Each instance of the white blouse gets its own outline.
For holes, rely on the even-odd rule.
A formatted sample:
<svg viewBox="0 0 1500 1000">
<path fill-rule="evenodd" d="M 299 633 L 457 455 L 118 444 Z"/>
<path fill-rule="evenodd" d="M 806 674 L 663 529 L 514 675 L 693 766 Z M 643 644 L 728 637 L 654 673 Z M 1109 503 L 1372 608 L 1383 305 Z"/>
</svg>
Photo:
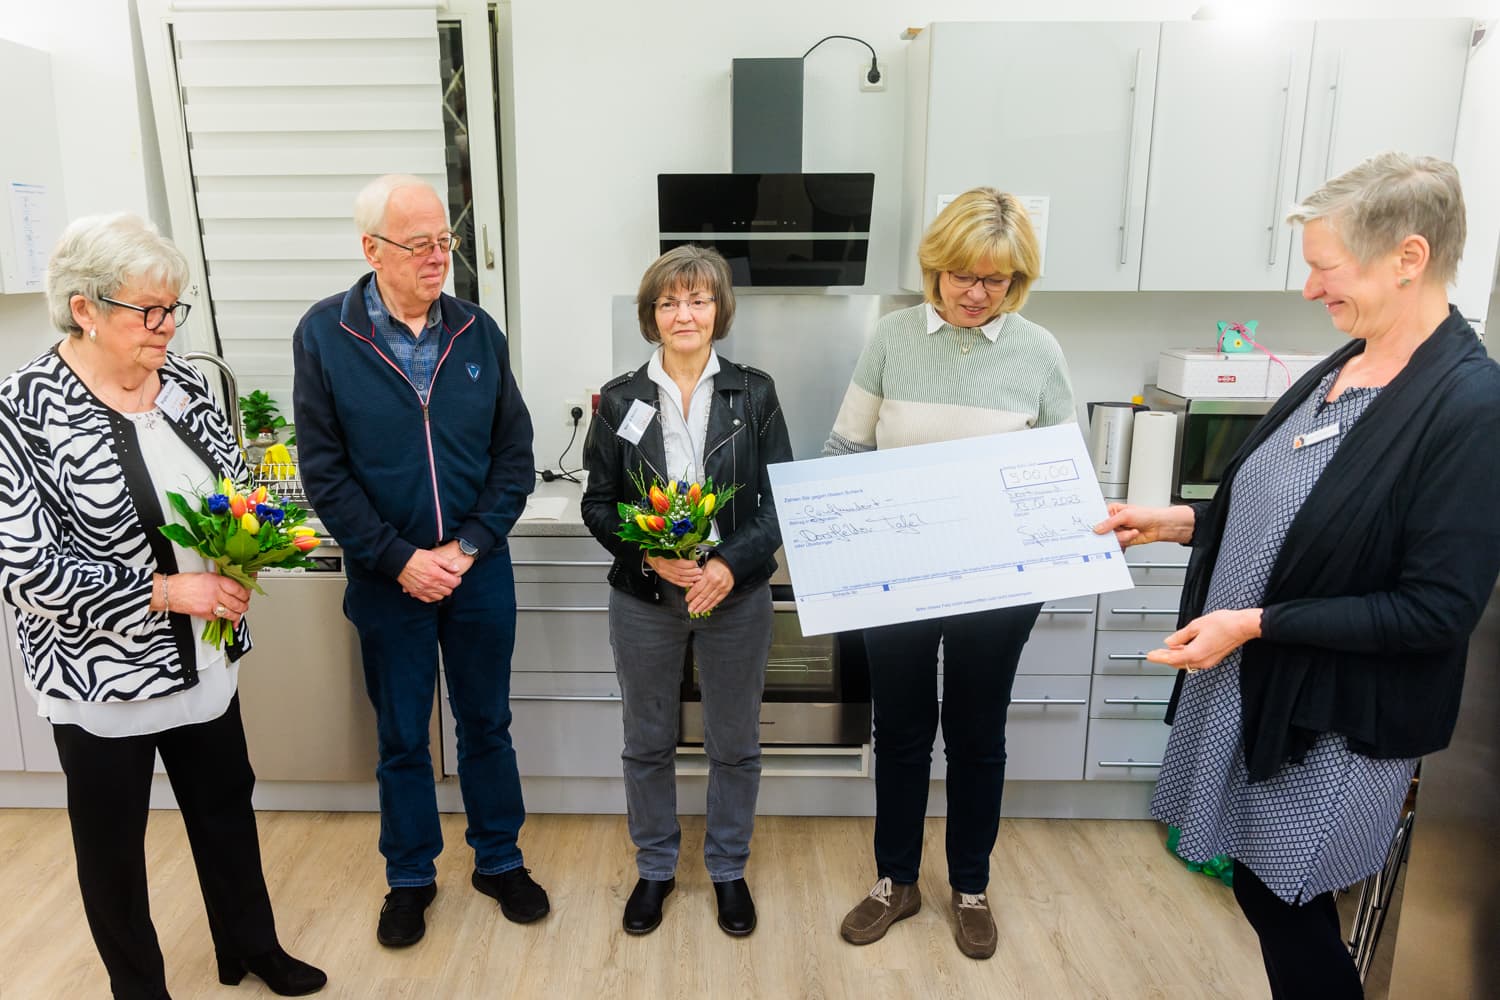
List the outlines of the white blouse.
<svg viewBox="0 0 1500 1000">
<path fill-rule="evenodd" d="M 193 618 L 198 684 L 177 693 L 141 701 L 82 702 L 46 695 L 31 688 L 39 715 L 56 725 L 75 724 L 95 736 L 111 738 L 145 735 L 216 719 L 226 711 L 237 687 L 238 664 L 228 662 L 225 652 L 198 638 L 206 622 Z M 167 418 L 158 408 L 142 413 L 123 414 L 134 423 L 141 454 L 164 512 L 171 522 L 183 523 L 165 499 L 165 492 L 200 491 L 213 484 L 217 476 L 171 428 Z M 214 572 L 214 563 L 195 552 L 179 548 L 176 553 L 179 572 Z"/>
</svg>

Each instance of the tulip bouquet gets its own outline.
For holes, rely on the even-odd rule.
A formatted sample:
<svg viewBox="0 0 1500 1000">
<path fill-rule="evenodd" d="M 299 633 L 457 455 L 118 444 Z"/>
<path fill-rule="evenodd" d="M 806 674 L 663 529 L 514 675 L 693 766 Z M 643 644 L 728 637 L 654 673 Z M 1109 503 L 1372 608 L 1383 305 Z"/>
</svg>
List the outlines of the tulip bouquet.
<svg viewBox="0 0 1500 1000">
<path fill-rule="evenodd" d="M 314 565 L 305 555 L 321 543 L 315 530 L 305 524 L 306 514 L 298 505 L 277 498 L 263 486 L 242 491 L 227 478 L 220 481 L 218 493 L 192 494 L 192 499 L 168 490 L 167 499 L 186 524 L 168 523 L 159 530 L 178 546 L 197 552 L 217 564 L 219 572 L 262 594 L 253 574 L 264 568 L 305 568 Z M 216 618 L 205 625 L 201 638 L 217 647 L 232 636 L 232 625 L 227 619 Z"/>
<path fill-rule="evenodd" d="M 700 483 L 674 480 L 664 484 L 654 478 L 648 485 L 643 475 L 639 471 L 631 474 L 631 479 L 641 496 L 635 504 L 619 502 L 618 510 L 622 523 L 616 534 L 622 539 L 637 544 L 645 554 L 669 558 L 696 559 L 717 542 L 709 538 L 712 514 L 733 496 L 739 486 L 717 487 L 710 477 Z"/>
</svg>

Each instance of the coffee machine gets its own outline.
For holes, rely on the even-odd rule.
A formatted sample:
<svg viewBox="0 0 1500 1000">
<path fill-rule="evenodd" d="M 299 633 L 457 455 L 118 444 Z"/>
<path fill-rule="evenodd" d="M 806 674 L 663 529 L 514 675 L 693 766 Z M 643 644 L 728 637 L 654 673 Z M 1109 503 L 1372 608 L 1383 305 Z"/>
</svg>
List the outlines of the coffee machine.
<svg viewBox="0 0 1500 1000">
<path fill-rule="evenodd" d="M 1125 501 L 1127 493 L 1135 412 L 1146 408 L 1143 404 L 1132 402 L 1088 402 L 1088 451 L 1105 501 Z"/>
</svg>

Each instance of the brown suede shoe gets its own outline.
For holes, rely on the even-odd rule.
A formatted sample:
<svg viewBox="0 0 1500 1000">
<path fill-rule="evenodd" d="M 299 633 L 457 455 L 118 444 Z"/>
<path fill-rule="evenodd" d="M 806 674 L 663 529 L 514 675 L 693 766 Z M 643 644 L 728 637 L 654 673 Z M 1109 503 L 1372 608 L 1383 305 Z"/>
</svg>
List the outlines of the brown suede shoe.
<svg viewBox="0 0 1500 1000">
<path fill-rule="evenodd" d="M 997 944 L 997 931 L 985 894 L 964 894 L 955 890 L 952 894 L 952 904 L 956 919 L 955 938 L 960 951 L 966 956 L 976 959 L 988 959 L 994 954 Z"/>
<path fill-rule="evenodd" d="M 917 913 L 921 905 L 920 895 L 916 884 L 894 884 L 889 877 L 878 880 L 866 898 L 847 914 L 842 923 L 840 933 L 845 940 L 856 945 L 866 945 L 881 939 L 893 923 Z"/>
</svg>

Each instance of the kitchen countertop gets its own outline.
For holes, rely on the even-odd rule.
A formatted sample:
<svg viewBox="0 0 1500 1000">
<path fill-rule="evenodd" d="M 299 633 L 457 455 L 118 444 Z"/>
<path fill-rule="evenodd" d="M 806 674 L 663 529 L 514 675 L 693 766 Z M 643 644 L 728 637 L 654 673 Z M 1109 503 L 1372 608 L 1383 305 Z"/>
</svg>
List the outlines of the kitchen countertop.
<svg viewBox="0 0 1500 1000">
<path fill-rule="evenodd" d="M 511 537 L 589 537 L 589 532 L 582 522 L 580 504 L 583 487 L 579 484 L 562 481 L 555 481 L 550 483 L 538 482 L 535 491 L 528 500 L 528 512 L 536 510 L 538 506 L 530 501 L 553 498 L 565 499 L 566 503 L 561 512 L 556 518 L 529 518 L 524 514 L 511 531 Z M 579 473 L 580 478 L 586 477 L 586 473 Z"/>
</svg>

